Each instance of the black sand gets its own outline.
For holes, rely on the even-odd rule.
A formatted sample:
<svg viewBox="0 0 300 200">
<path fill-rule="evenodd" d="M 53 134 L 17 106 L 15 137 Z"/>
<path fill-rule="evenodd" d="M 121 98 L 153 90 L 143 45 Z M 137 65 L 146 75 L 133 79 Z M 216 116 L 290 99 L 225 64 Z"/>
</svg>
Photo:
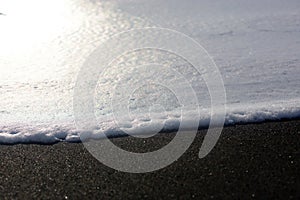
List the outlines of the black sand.
<svg viewBox="0 0 300 200">
<path fill-rule="evenodd" d="M 285 199 L 300 199 L 300 120 L 281 122 L 271 122 L 262 124 L 242 125 L 225 128 L 217 145 L 211 153 L 204 159 L 198 159 L 198 153 L 205 131 L 200 131 L 192 146 L 179 160 L 168 167 L 155 172 L 144 174 L 129 174 L 116 171 L 105 166 L 92 157 L 84 148 L 82 144 L 59 143 L 54 145 L 45 146 L 41 145 L 16 145 L 10 146 L 0 145 L 0 199 L 26 199 L 30 198 L 43 199 L 63 199 L 98 198 L 138 199 L 143 198 L 151 199 L 156 198 L 175 198 L 188 199 L 192 198 L 217 199 L 248 199 L 253 198 L 264 199 L 268 198 Z M 129 145 L 131 150 L 144 151 L 150 147 L 155 149 L 168 142 L 175 134 L 164 134 L 145 141 L 145 143 L 140 141 L 136 142 L 131 138 L 124 138 L 112 139 L 115 143 L 123 147 Z"/>
</svg>

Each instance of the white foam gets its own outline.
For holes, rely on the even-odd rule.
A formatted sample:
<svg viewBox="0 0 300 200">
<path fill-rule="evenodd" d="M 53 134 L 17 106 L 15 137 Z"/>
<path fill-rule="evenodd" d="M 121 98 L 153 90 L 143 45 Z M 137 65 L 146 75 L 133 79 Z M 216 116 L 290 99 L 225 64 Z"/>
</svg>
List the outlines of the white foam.
<svg viewBox="0 0 300 200">
<path fill-rule="evenodd" d="M 181 120 L 189 121 L 195 117 L 199 117 L 199 128 L 207 128 L 210 121 L 210 113 L 203 109 L 200 116 L 194 115 L 192 111 L 183 119 L 176 117 L 170 117 L 167 119 L 153 119 L 154 123 L 141 120 L 135 120 L 125 125 L 116 124 L 114 121 L 106 121 L 99 123 L 99 127 L 96 127 L 95 130 L 87 132 L 78 130 L 74 124 L 55 125 L 51 124 L 28 125 L 24 124 L 11 124 L 0 127 L 0 143 L 5 144 L 28 143 L 35 143 L 50 144 L 63 141 L 70 142 L 79 142 L 84 141 L 87 139 L 99 139 L 109 137 L 116 137 L 123 136 L 128 134 L 136 136 L 147 137 L 151 134 L 157 133 L 157 127 L 161 127 L 160 132 L 176 132 L 180 124 Z M 254 108 L 253 105 L 238 105 L 227 108 L 227 112 L 225 126 L 237 124 L 252 123 L 264 122 L 269 120 L 274 121 L 284 119 L 289 119 L 298 118 L 300 115 L 300 106 L 297 101 L 283 102 L 276 102 L 269 106 L 264 103 L 262 103 Z M 130 128 L 128 128 L 128 124 L 130 124 Z"/>
</svg>

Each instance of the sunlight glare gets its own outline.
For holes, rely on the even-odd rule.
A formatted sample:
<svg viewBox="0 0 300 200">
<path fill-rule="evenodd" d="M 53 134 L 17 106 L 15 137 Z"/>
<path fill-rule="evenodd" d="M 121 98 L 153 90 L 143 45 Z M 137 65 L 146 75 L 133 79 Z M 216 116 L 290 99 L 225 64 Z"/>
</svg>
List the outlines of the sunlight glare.
<svg viewBox="0 0 300 200">
<path fill-rule="evenodd" d="M 48 41 L 52 38 L 56 36 L 62 31 L 63 31 L 65 26 L 72 23 L 68 23 L 72 14 L 70 9 L 68 9 L 68 2 L 63 0 L 53 0 L 49 1 L 33 0 L 21 1 L 23 0 L 0 0 L 0 12 L 4 14 L 0 16 L 0 45 L 0 53 L 2 54 L 7 53 L 11 55 L 13 53 L 27 51 L 44 41 Z"/>
</svg>

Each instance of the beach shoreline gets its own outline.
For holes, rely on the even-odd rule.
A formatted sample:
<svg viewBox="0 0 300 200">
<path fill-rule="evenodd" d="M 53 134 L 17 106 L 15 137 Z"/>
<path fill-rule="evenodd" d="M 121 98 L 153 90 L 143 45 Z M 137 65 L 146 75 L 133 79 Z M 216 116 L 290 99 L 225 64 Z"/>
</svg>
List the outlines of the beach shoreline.
<svg viewBox="0 0 300 200">
<path fill-rule="evenodd" d="M 7 145 L 0 145 L 0 181 L 0 199 L 17 199 L 36 198 L 51 199 L 58 198 L 71 199 L 83 197 L 88 198 L 123 198 L 127 199 L 154 198 L 177 198 L 188 199 L 192 198 L 217 199 L 241 198 L 245 199 L 256 198 L 296 199 L 300 197 L 300 146 L 300 119 L 261 123 L 231 126 L 225 127 L 218 143 L 209 155 L 202 159 L 198 159 L 198 153 L 204 137 L 207 130 L 199 131 L 194 142 L 185 154 L 178 160 L 166 168 L 151 173 L 139 174 L 134 174 L 119 172 L 104 165 L 94 158 L 84 147 L 82 143 L 70 143 L 62 142 L 52 145 L 25 144 Z M 136 139 L 129 137 L 115 138 L 111 139 L 115 144 L 125 149 L 138 152 L 159 149 L 170 141 L 174 137 L 174 133 L 164 133 L 148 139 Z"/>
</svg>

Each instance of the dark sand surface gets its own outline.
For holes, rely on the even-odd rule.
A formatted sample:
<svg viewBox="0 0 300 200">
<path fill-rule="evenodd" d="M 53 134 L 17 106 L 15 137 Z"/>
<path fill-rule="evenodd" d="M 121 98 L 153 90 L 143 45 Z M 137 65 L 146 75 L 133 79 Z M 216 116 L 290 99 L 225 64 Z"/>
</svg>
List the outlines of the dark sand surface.
<svg viewBox="0 0 300 200">
<path fill-rule="evenodd" d="M 249 199 L 253 198 L 264 199 L 268 198 L 285 199 L 300 199 L 300 120 L 282 122 L 273 122 L 258 124 L 242 125 L 224 128 L 222 135 L 217 145 L 209 155 L 203 159 L 198 159 L 198 152 L 206 131 L 200 131 L 192 146 L 179 160 L 166 168 L 155 172 L 143 174 L 130 174 L 116 171 L 107 167 L 99 162 L 89 154 L 82 144 L 60 143 L 53 145 L 0 145 L 0 199 L 10 198 L 25 199 L 32 198 L 41 199 L 67 199 L 98 198 L 137 199 L 144 198 L 151 199 L 155 198 L 208 199 Z M 112 140 L 118 145 L 136 151 L 143 151 L 157 149 L 171 140 L 174 134 L 165 134 L 148 139 L 118 138 Z"/>
</svg>

